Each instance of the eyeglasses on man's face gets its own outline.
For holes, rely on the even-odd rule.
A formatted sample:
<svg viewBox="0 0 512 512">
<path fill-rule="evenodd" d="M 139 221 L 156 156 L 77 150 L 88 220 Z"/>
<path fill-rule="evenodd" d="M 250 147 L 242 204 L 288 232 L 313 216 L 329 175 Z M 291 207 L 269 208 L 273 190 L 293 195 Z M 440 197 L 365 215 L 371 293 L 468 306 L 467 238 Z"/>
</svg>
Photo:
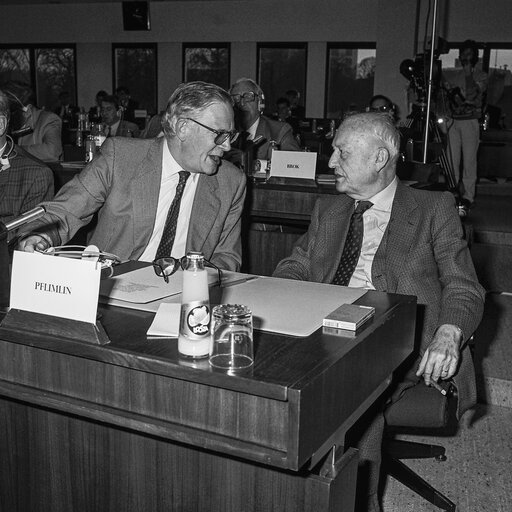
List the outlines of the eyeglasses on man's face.
<svg viewBox="0 0 512 512">
<path fill-rule="evenodd" d="M 235 103 L 240 103 L 242 99 L 246 103 L 250 102 L 254 102 L 258 94 L 254 92 L 244 92 L 246 93 L 238 94 L 231 94 L 231 97 Z"/>
<path fill-rule="evenodd" d="M 386 104 L 383 105 L 370 107 L 370 111 L 373 112 L 391 113 L 394 109 L 393 105 L 384 105 Z"/>
<path fill-rule="evenodd" d="M 164 278 L 165 282 L 169 284 L 169 277 L 176 273 L 181 267 L 184 271 L 188 257 L 184 256 L 181 258 L 167 257 L 155 259 L 152 264 L 156 275 Z M 203 259 L 206 265 L 217 270 L 219 287 L 222 287 L 222 272 L 220 268 L 206 259 Z"/>
<path fill-rule="evenodd" d="M 192 118 L 186 118 L 186 120 L 190 120 L 204 128 L 216 134 L 214 141 L 215 144 L 221 146 L 225 141 L 229 139 L 230 144 L 234 143 L 238 137 L 239 133 L 238 131 L 234 130 L 229 131 L 225 130 L 217 130 L 210 127 Z"/>
</svg>

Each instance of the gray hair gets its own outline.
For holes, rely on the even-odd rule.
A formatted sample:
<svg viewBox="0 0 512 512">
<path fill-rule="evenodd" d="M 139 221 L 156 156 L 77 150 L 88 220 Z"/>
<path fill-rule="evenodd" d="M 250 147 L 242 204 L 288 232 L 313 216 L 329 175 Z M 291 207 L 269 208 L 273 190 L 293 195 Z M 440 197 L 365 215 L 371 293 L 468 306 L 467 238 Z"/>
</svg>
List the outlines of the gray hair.
<svg viewBox="0 0 512 512">
<path fill-rule="evenodd" d="M 386 113 L 374 112 L 363 112 L 354 114 L 349 116 L 343 121 L 342 125 L 347 126 L 356 131 L 365 135 L 372 135 L 383 142 L 390 155 L 390 164 L 395 164 L 399 156 L 400 148 L 400 134 L 394 123 L 394 119 Z"/>
<path fill-rule="evenodd" d="M 238 79 L 237 79 L 231 87 L 230 90 L 230 94 L 231 92 L 235 86 L 241 83 L 249 83 L 252 87 L 253 88 L 255 93 L 260 96 L 260 97 L 264 95 L 263 91 L 257 82 L 256 83 L 253 79 L 246 77 L 242 77 Z"/>
<path fill-rule="evenodd" d="M 222 88 L 214 84 L 198 81 L 180 84 L 172 94 L 168 101 L 165 112 L 162 118 L 162 127 L 166 135 L 173 136 L 175 133 L 175 125 L 179 118 L 188 117 L 196 113 L 202 112 L 214 103 L 225 103 L 232 106 L 233 104 L 230 94 Z"/>
</svg>

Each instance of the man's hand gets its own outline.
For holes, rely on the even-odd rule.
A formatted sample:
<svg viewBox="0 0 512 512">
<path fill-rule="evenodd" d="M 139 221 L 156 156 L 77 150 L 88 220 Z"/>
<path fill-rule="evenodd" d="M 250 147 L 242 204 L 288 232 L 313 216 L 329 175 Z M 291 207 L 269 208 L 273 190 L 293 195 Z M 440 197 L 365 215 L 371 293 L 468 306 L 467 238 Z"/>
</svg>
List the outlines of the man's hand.
<svg viewBox="0 0 512 512">
<path fill-rule="evenodd" d="M 19 243 L 17 248 L 22 251 L 27 252 L 43 251 L 47 249 L 52 245 L 51 241 L 48 236 L 42 235 L 32 235 L 21 239 Z"/>
<path fill-rule="evenodd" d="M 436 382 L 440 379 L 445 380 L 451 378 L 456 372 L 460 356 L 460 348 L 462 341 L 462 332 L 457 326 L 449 324 L 444 324 L 438 328 L 432 341 L 424 353 L 417 372 L 415 373 L 418 377 L 423 376 L 426 385 L 431 385 L 432 381 Z"/>
</svg>

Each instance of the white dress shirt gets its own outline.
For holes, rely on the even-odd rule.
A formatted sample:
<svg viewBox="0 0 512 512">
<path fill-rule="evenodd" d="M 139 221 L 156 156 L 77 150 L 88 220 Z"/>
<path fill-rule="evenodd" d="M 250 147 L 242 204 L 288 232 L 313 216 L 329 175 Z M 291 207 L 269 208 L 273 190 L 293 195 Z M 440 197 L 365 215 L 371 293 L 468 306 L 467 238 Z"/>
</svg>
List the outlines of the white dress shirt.
<svg viewBox="0 0 512 512">
<path fill-rule="evenodd" d="M 143 261 L 153 261 L 161 239 L 169 208 L 175 196 L 176 190 L 179 180 L 179 171 L 183 170 L 170 153 L 167 143 L 164 143 L 163 147 L 161 183 L 158 200 L 156 217 L 153 231 L 148 244 L 146 248 L 138 260 Z M 171 256 L 178 258 L 185 256 L 187 236 L 192 207 L 199 177 L 199 173 L 191 173 L 186 183 L 181 200 L 175 239 L 173 245 Z"/>
<path fill-rule="evenodd" d="M 247 131 L 249 134 L 247 138 L 247 140 L 254 140 L 255 138 L 260 119 L 260 117 L 258 117 L 254 123 L 247 129 Z"/>
<path fill-rule="evenodd" d="M 372 282 L 371 273 L 373 261 L 390 219 L 392 206 L 397 186 L 397 177 L 384 189 L 369 199 L 374 205 L 363 213 L 363 219 L 364 231 L 361 252 L 354 273 L 351 278 L 348 286 L 352 287 L 361 288 L 375 289 Z"/>
</svg>

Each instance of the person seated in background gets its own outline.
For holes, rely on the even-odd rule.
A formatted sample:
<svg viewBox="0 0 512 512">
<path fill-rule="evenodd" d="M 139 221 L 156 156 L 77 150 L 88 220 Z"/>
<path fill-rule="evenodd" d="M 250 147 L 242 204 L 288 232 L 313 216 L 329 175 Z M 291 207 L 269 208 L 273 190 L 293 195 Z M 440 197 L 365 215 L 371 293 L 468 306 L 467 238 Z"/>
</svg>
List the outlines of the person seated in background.
<svg viewBox="0 0 512 512">
<path fill-rule="evenodd" d="M 42 201 L 52 200 L 54 193 L 54 180 L 52 170 L 45 165 L 32 157 L 22 149 L 16 146 L 8 134 L 10 115 L 10 97 L 0 89 L 0 222 L 5 223 L 33 208 Z M 16 233 L 11 231 L 8 236 L 12 239 Z"/>
<path fill-rule="evenodd" d="M 79 108 L 71 103 L 71 94 L 67 91 L 61 91 L 58 95 L 58 101 L 57 106 L 53 109 L 54 113 L 58 115 L 62 119 L 73 120 L 76 113 L 79 112 Z"/>
<path fill-rule="evenodd" d="M 139 133 L 139 129 L 136 124 L 122 119 L 123 113 L 116 96 L 107 96 L 102 99 L 101 106 L 101 116 L 102 122 L 106 124 L 105 133 L 106 137 L 120 136 L 121 137 L 138 137 Z"/>
<path fill-rule="evenodd" d="M 264 106 L 264 93 L 258 84 L 249 78 L 240 78 L 231 86 L 230 93 L 234 103 L 236 127 L 241 133 L 237 147 L 238 151 L 232 152 L 227 158 L 236 163 L 240 163 L 242 152 L 251 150 L 253 159 L 269 159 L 270 141 L 276 141 L 279 150 L 299 151 L 300 147 L 293 135 L 292 127 L 287 123 L 272 120 L 263 115 Z"/>
<path fill-rule="evenodd" d="M 397 108 L 395 104 L 387 97 L 383 95 L 378 94 L 373 96 L 370 101 L 368 105 L 367 111 L 372 112 L 378 112 L 385 113 L 389 114 L 396 123 L 398 120 Z"/>
<path fill-rule="evenodd" d="M 72 134 L 72 130 L 77 128 L 78 122 L 77 115 L 80 109 L 76 106 L 71 104 L 71 94 L 67 91 L 61 91 L 58 96 L 58 103 L 53 112 L 61 118 L 62 122 L 62 136 L 61 136 L 63 144 L 70 144 L 75 142 L 76 134 Z"/>
<path fill-rule="evenodd" d="M 21 82 L 13 81 L 3 85 L 2 90 L 11 98 L 11 134 L 19 146 L 38 159 L 47 162 L 60 161 L 62 154 L 62 142 L 61 137 L 62 121 L 56 114 L 37 108 L 34 104 L 34 94 L 29 85 Z"/>
<path fill-rule="evenodd" d="M 298 90 L 294 89 L 291 89 L 286 91 L 285 95 L 290 102 L 291 116 L 299 121 L 305 119 L 306 115 L 305 114 L 305 107 L 299 104 L 300 100 L 300 94 Z"/>
<path fill-rule="evenodd" d="M 288 123 L 292 128 L 295 137 L 300 134 L 299 119 L 292 117 L 292 114 L 289 100 L 285 97 L 279 97 L 276 102 L 276 113 L 274 119 L 279 121 Z"/>
<path fill-rule="evenodd" d="M 222 158 L 224 152 L 229 151 L 231 142 L 236 138 L 232 102 L 228 93 L 218 86 L 202 82 L 190 82 L 179 86 L 170 97 L 164 117 L 164 137 L 143 140 L 118 137 L 107 138 L 96 156 L 84 169 L 61 189 L 53 201 L 43 203 L 47 212 L 42 218 L 25 226 L 24 236 L 19 245 L 20 249 L 29 252 L 67 243 L 80 228 L 88 224 L 97 211 L 98 222 L 89 242 L 101 250 L 115 254 L 123 260 L 140 260 L 149 262 L 164 257 L 182 258 L 189 251 L 202 251 L 205 257 L 219 268 L 236 271 L 241 266 L 241 215 L 244 203 L 246 178 L 240 170 Z"/>
<path fill-rule="evenodd" d="M 101 101 L 109 94 L 105 90 L 101 90 L 96 93 L 95 100 L 95 105 L 90 108 L 89 113 L 89 120 L 93 123 L 101 123 Z"/>
<path fill-rule="evenodd" d="M 130 122 L 135 123 L 138 121 L 135 117 L 135 110 L 139 108 L 139 103 L 131 98 L 130 92 L 127 87 L 123 86 L 118 86 L 115 91 L 115 96 L 117 97 L 119 105 L 123 111 L 123 119 Z"/>
<path fill-rule="evenodd" d="M 409 388 L 451 379 L 457 388 L 459 416 L 477 402 L 474 369 L 467 342 L 479 324 L 483 312 L 484 290 L 478 282 L 452 194 L 448 192 L 435 192 L 407 187 L 396 178 L 396 165 L 399 154 L 399 134 L 391 117 L 382 113 L 367 112 L 351 115 L 342 122 L 333 141 L 333 152 L 328 166 L 335 170 L 337 195 L 322 197 L 316 202 L 308 231 L 296 244 L 290 256 L 280 262 L 273 273 L 274 277 L 312 281 L 416 296 L 418 304 L 417 331 L 420 335 L 419 353 L 415 362 L 398 384 L 391 400 L 398 401 Z M 380 510 L 377 493 L 380 462 L 380 449 L 384 424 L 383 414 L 379 412 L 362 436 L 359 446 L 361 463 L 369 468 L 368 497 L 368 510 Z"/>
<path fill-rule="evenodd" d="M 144 129 L 141 133 L 139 137 L 145 139 L 150 138 L 159 137 L 163 136 L 163 132 L 162 123 L 165 114 L 165 110 L 153 116 L 148 120 Z"/>
</svg>

